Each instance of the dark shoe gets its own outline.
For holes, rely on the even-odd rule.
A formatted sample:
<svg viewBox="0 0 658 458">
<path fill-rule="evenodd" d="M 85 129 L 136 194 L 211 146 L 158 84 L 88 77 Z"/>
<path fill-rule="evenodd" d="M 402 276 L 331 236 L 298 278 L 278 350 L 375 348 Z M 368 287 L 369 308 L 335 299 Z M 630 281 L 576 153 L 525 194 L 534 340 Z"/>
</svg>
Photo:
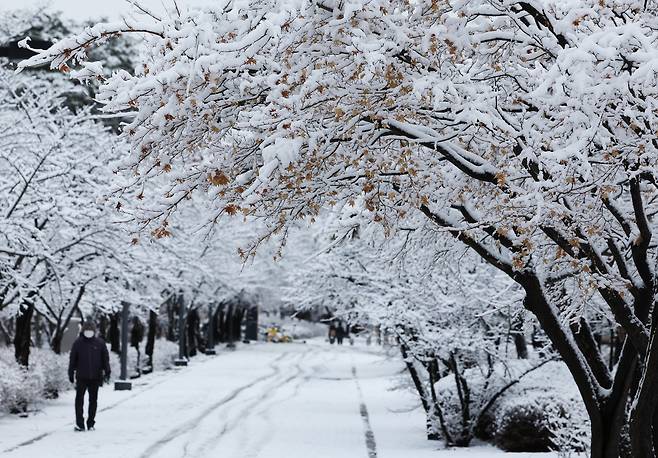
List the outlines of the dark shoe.
<svg viewBox="0 0 658 458">
<path fill-rule="evenodd" d="M 95 427 L 93 426 L 88 426 L 87 429 L 87 431 L 95 431 Z"/>
<path fill-rule="evenodd" d="M 81 427 L 77 425 L 74 427 L 74 431 L 79 432 L 84 432 L 85 430 L 85 428 L 83 427 Z"/>
</svg>

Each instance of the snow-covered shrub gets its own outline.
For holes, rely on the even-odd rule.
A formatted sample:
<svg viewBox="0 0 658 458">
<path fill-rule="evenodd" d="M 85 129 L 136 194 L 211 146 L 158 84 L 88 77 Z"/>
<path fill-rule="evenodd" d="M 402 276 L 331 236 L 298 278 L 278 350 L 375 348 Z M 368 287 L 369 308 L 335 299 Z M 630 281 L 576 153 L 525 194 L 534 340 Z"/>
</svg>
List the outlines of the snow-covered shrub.
<svg viewBox="0 0 658 458">
<path fill-rule="evenodd" d="M 586 449 L 588 442 L 587 418 L 581 405 L 557 394 L 551 392 L 535 396 L 507 399 L 497 412 L 494 439 L 496 445 L 506 451 L 513 452 L 543 452 L 552 450 L 581 452 Z"/>
<path fill-rule="evenodd" d="M 17 413 L 25 411 L 43 397 L 44 380 L 41 373 L 21 367 L 15 360 L 12 351 L 8 349 L 0 349 L 0 410 L 13 413 Z"/>
<path fill-rule="evenodd" d="M 447 431 L 453 441 L 471 433 L 484 440 L 493 441 L 498 447 L 511 452 L 536 452 L 553 450 L 566 451 L 584 451 L 589 441 L 589 424 L 585 409 L 576 387 L 562 362 L 550 362 L 524 376 L 516 383 L 496 397 L 506 385 L 535 365 L 530 360 L 514 360 L 504 365 L 497 365 L 491 374 L 479 367 L 462 370 L 462 374 L 468 393 L 463 389 L 460 397 L 453 372 L 442 378 L 435 384 L 435 388 Z M 469 397 L 469 416 L 465 423 L 463 412 L 464 398 Z M 495 402 L 486 407 L 495 396 Z"/>
<path fill-rule="evenodd" d="M 57 398 L 61 392 L 72 388 L 72 384 L 68 381 L 68 363 L 69 359 L 67 354 L 61 354 L 59 355 L 48 349 L 32 349 L 30 356 L 30 365 L 29 372 L 38 374 L 39 378 L 43 380 L 43 396 L 46 398 Z"/>
<path fill-rule="evenodd" d="M 571 452 L 587 452 L 590 444 L 590 423 L 583 404 L 580 398 L 576 399 L 572 398 L 564 398 L 561 405 L 555 403 L 547 408 L 546 412 L 548 419 L 549 428 L 551 432 L 552 449 L 562 452 L 568 455 Z"/>
<path fill-rule="evenodd" d="M 506 399 L 502 406 L 498 410 L 494 420 L 495 430 L 493 438 L 496 445 L 507 452 L 547 452 L 553 448 L 552 434 L 547 413 L 549 410 L 558 416 L 564 410 L 558 399 L 548 396 L 538 396 L 533 398 L 520 398 Z"/>
<path fill-rule="evenodd" d="M 110 352 L 110 347 L 111 346 L 107 345 L 109 354 L 110 367 L 111 371 L 111 376 L 114 378 L 118 378 L 120 373 L 120 366 L 121 368 L 119 355 L 111 351 Z"/>
<path fill-rule="evenodd" d="M 174 364 L 174 360 L 178 357 L 178 344 L 165 339 L 157 339 L 154 346 L 153 363 L 153 370 L 155 371 L 166 370 L 172 368 Z"/>
<path fill-rule="evenodd" d="M 493 442 L 503 450 L 516 452 L 525 451 L 541 451 L 556 450 L 564 452 L 581 452 L 587 448 L 589 441 L 589 421 L 580 396 L 563 363 L 556 362 L 548 364 L 509 390 L 494 406 Z"/>
</svg>

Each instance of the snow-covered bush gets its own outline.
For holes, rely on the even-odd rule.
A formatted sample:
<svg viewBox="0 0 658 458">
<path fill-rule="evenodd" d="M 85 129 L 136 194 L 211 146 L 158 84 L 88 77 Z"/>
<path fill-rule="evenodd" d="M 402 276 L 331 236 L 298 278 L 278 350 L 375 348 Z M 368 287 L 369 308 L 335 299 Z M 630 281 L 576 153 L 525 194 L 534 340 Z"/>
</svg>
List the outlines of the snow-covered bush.
<svg viewBox="0 0 658 458">
<path fill-rule="evenodd" d="M 548 364 L 508 391 L 494 406 L 492 440 L 499 447 L 510 452 L 527 451 L 541 451 L 556 450 L 564 452 L 581 452 L 587 448 L 589 441 L 589 423 L 585 408 L 578 392 L 563 363 L 554 362 Z"/>
<path fill-rule="evenodd" d="M 564 409 L 559 399 L 549 396 L 539 396 L 531 398 L 519 398 L 505 399 L 494 420 L 494 441 L 497 446 L 506 451 L 513 452 L 547 452 L 553 448 L 552 436 L 548 415 L 549 411 L 556 415 L 564 414 Z"/>
<path fill-rule="evenodd" d="M 153 370 L 155 371 L 166 370 L 172 368 L 174 364 L 174 360 L 178 357 L 178 344 L 165 339 L 157 339 L 155 342 L 153 358 Z"/>
<path fill-rule="evenodd" d="M 25 411 L 43 397 L 44 380 L 40 371 L 35 371 L 24 368 L 17 364 L 12 351 L 8 349 L 0 349 L 0 410 L 7 412 L 16 413 Z"/>
<path fill-rule="evenodd" d="M 72 384 L 68 381 L 68 355 L 64 354 L 59 355 L 48 349 L 32 349 L 31 352 L 29 373 L 37 373 L 39 378 L 43 381 L 42 393 L 45 398 L 57 398 L 61 392 L 72 388 Z"/>
<path fill-rule="evenodd" d="M 532 362 L 525 360 L 509 361 L 505 366 L 496 366 L 494 372 L 489 374 L 477 367 L 463 370 L 462 374 L 466 388 L 459 394 L 453 372 L 442 378 L 434 385 L 444 419 L 447 432 L 453 440 L 463 436 L 465 431 L 469 429 L 481 439 L 491 441 L 504 450 L 512 452 L 536 452 L 553 450 L 566 451 L 584 451 L 589 441 L 589 423 L 581 398 L 563 363 L 551 362 L 521 377 L 519 382 L 510 387 L 497 396 L 507 385 L 533 366 Z M 469 417 L 465 424 L 463 406 L 468 396 Z M 494 404 L 488 405 L 492 399 Z"/>
<path fill-rule="evenodd" d="M 120 368 L 121 368 L 119 355 L 111 351 L 109 345 L 107 345 L 109 354 L 109 358 L 111 373 L 112 378 L 118 378 L 120 372 Z M 127 366 L 130 367 L 130 365 Z M 129 354 L 130 356 L 130 351 Z"/>
</svg>

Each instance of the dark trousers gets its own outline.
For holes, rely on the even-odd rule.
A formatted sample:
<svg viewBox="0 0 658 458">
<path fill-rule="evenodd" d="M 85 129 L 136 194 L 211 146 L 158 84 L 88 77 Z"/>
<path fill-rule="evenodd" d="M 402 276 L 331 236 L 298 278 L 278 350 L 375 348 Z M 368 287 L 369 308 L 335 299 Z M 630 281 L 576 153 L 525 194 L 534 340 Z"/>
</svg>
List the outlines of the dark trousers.
<svg viewBox="0 0 658 458">
<path fill-rule="evenodd" d="M 87 427 L 89 428 L 94 426 L 95 422 L 95 417 L 97 409 L 97 400 L 99 387 L 101 383 L 99 380 L 77 380 L 76 387 L 75 409 L 76 415 L 76 423 L 79 428 L 84 428 L 83 406 L 84 402 L 84 397 L 86 390 L 88 393 L 88 410 Z"/>
</svg>

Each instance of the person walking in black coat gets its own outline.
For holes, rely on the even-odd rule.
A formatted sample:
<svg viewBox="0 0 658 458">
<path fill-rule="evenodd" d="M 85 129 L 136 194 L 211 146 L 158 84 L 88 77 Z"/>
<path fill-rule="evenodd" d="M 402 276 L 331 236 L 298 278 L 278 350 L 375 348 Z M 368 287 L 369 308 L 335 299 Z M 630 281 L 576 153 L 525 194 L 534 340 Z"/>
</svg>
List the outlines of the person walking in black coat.
<svg viewBox="0 0 658 458">
<path fill-rule="evenodd" d="M 109 382 L 111 371 L 109 363 L 109 354 L 105 342 L 101 339 L 95 336 L 95 324 L 88 319 L 82 326 L 82 333 L 75 341 L 71 350 L 68 372 L 69 380 L 76 385 L 75 411 L 76 415 L 75 431 L 85 431 L 83 408 L 85 392 L 89 393 L 88 404 L 88 415 L 86 425 L 88 430 L 94 430 L 98 391 L 104 379 Z"/>
</svg>

